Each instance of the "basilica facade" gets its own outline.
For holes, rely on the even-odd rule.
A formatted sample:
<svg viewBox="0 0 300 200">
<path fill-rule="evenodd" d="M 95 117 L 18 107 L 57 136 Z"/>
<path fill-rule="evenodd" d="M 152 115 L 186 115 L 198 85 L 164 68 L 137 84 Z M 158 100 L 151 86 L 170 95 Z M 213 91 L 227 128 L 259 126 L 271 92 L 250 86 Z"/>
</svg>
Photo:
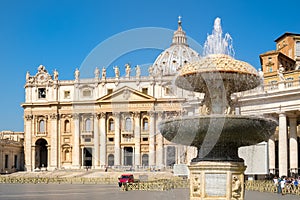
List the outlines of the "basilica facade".
<svg viewBox="0 0 300 200">
<path fill-rule="evenodd" d="M 27 71 L 25 89 L 25 102 L 21 105 L 24 109 L 25 141 L 24 149 L 25 155 L 25 169 L 29 171 L 44 167 L 50 170 L 63 168 L 68 169 L 79 169 L 87 167 L 96 168 L 130 166 L 136 168 L 149 167 L 153 169 L 161 169 L 179 163 L 185 163 L 195 157 L 195 148 L 176 145 L 162 137 L 159 131 L 159 122 L 164 119 L 197 111 L 197 108 L 189 104 L 183 109 L 183 105 L 188 101 L 192 102 L 198 100 L 195 95 L 181 89 L 173 87 L 172 83 L 176 73 L 184 64 L 199 59 L 199 54 L 188 46 L 186 36 L 179 20 L 178 28 L 174 33 L 170 47 L 161 53 L 150 68 L 147 76 L 142 76 L 140 66 L 133 67 L 127 64 L 123 67 L 114 66 L 114 77 L 108 77 L 105 68 L 100 70 L 96 67 L 93 79 L 80 79 L 80 69 L 75 69 L 74 80 L 59 80 L 58 71 L 49 74 L 45 66 L 39 65 L 36 75 L 31 75 Z M 125 71 L 125 76 L 120 76 L 120 70 Z"/>
</svg>

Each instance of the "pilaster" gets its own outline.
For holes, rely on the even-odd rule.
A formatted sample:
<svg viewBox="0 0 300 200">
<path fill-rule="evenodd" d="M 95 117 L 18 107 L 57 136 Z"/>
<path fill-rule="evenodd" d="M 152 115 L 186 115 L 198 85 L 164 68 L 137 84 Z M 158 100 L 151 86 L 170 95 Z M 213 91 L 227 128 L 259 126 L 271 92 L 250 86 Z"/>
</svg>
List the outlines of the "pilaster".
<svg viewBox="0 0 300 200">
<path fill-rule="evenodd" d="M 51 147 L 50 156 L 52 156 L 47 158 L 51 161 L 50 162 L 50 169 L 54 169 L 58 167 L 58 120 L 58 114 L 54 113 L 53 112 L 50 116 L 51 122 L 51 142 Z"/>
<path fill-rule="evenodd" d="M 80 132 L 79 119 L 79 115 L 80 114 L 76 113 L 73 115 L 74 127 L 73 143 L 72 156 L 72 167 L 77 169 L 80 168 L 80 146 L 79 148 L 80 142 Z"/>
<path fill-rule="evenodd" d="M 96 112 L 93 117 L 94 119 L 94 124 L 93 122 L 94 128 L 94 147 L 93 158 L 93 162 L 94 168 L 100 167 L 99 166 L 99 121 L 98 121 L 100 117 L 98 113 L 97 115 Z"/>
<path fill-rule="evenodd" d="M 25 157 L 25 170 L 28 171 L 32 171 L 33 169 L 32 162 L 32 158 L 35 159 L 33 158 L 31 153 L 32 151 L 32 125 L 33 115 L 26 115 L 25 118 L 25 152 L 24 151 Z"/>
<path fill-rule="evenodd" d="M 113 163 L 117 166 L 120 165 L 120 158 L 121 160 L 120 155 L 120 113 L 118 112 L 114 113 L 112 114 L 114 114 L 115 124 L 115 138 L 114 142 L 115 146 L 115 163 Z"/>
<path fill-rule="evenodd" d="M 106 150 L 106 139 L 107 141 L 106 134 L 106 113 L 102 112 L 101 114 L 100 112 L 100 166 L 105 166 L 107 164 L 106 161 L 106 156 L 107 158 L 106 153 L 107 155 Z"/>
<path fill-rule="evenodd" d="M 140 148 L 141 135 L 140 130 L 141 130 L 140 125 L 141 124 L 140 121 L 140 112 L 135 112 L 134 115 L 134 123 L 135 121 L 134 130 L 134 136 L 135 146 L 134 151 L 135 149 L 134 157 L 135 155 L 134 160 L 134 162 L 136 166 L 137 166 L 141 165 L 141 161 Z"/>
</svg>

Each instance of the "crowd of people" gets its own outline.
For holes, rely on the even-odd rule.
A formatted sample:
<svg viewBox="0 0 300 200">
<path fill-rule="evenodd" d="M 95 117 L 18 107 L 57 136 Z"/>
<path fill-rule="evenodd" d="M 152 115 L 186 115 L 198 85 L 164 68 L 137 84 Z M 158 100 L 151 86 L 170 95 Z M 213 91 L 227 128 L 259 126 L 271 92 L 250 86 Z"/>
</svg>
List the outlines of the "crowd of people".
<svg viewBox="0 0 300 200">
<path fill-rule="evenodd" d="M 285 188 L 290 189 L 294 190 L 292 189 L 297 189 L 299 187 L 298 185 L 300 181 L 300 175 L 298 178 L 288 177 L 284 176 L 280 177 L 275 176 L 273 179 L 273 181 L 275 185 L 277 188 L 277 193 L 280 194 L 284 195 L 283 191 L 284 189 Z"/>
</svg>

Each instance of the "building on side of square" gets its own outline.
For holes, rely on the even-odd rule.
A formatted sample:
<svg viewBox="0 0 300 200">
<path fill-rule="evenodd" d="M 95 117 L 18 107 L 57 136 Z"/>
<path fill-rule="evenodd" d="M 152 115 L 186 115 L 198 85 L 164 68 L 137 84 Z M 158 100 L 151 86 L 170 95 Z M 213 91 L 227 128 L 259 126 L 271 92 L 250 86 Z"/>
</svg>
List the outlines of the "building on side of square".
<svg viewBox="0 0 300 200">
<path fill-rule="evenodd" d="M 237 94 L 241 109 L 241 114 L 246 114 L 263 115 L 272 117 L 278 119 L 279 125 L 275 133 L 267 143 L 267 150 L 263 151 L 268 160 L 246 159 L 246 163 L 251 161 L 252 165 L 259 165 L 260 162 L 267 163 L 268 169 L 267 173 L 273 174 L 290 176 L 299 174 L 300 164 L 300 105 L 300 34 L 292 33 L 285 33 L 275 40 L 276 44 L 276 50 L 266 52 L 260 55 L 261 68 L 259 72 L 262 78 L 262 82 L 261 86 L 253 90 Z M 257 152 L 250 149 L 254 147 L 249 147 L 249 151 Z M 258 148 L 262 148 L 263 144 Z"/>
<path fill-rule="evenodd" d="M 24 152 L 23 147 L 24 137 L 24 133 L 22 132 L 5 131 L 1 131 L 0 134 L 0 173 L 2 174 L 15 172 L 24 170 Z"/>
<path fill-rule="evenodd" d="M 186 63 L 199 59 L 199 54 L 188 46 L 186 36 L 179 20 L 178 27 L 174 34 L 171 46 L 161 53 L 149 69 L 149 74 L 145 76 L 140 75 L 140 68 L 136 65 L 135 70 L 127 63 L 124 68 L 114 67 L 115 77 L 108 77 L 104 68 L 100 76 L 100 70 L 96 67 L 94 78 L 86 79 L 81 79 L 79 69 L 75 69 L 74 80 L 59 80 L 57 70 L 51 76 L 44 66 L 40 65 L 36 74 L 32 76 L 27 71 L 25 89 L 25 102 L 21 105 L 24 109 L 25 141 L 24 149 L 25 153 L 25 169 L 29 171 L 44 167 L 50 170 L 63 168 L 68 169 L 78 169 L 89 167 L 97 169 L 109 166 L 116 168 L 126 166 L 140 168 L 162 169 L 178 163 L 185 163 L 190 160 L 196 152 L 195 148 L 176 145 L 164 139 L 159 132 L 158 124 L 162 119 L 198 111 L 198 97 L 191 93 L 174 87 L 172 83 L 177 71 Z M 125 71 L 125 76 L 120 76 L 120 70 Z"/>
</svg>

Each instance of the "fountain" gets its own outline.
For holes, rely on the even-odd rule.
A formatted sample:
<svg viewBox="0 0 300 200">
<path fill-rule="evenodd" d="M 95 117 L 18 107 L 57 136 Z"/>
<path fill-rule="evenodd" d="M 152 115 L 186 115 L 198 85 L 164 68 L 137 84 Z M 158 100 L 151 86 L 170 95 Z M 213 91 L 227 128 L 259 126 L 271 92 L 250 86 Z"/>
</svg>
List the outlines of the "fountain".
<svg viewBox="0 0 300 200">
<path fill-rule="evenodd" d="M 199 110 L 200 115 L 179 117 L 162 121 L 160 125 L 160 130 L 164 138 L 175 143 L 197 147 L 198 152 L 197 157 L 192 160 L 189 166 L 190 174 L 190 200 L 200 199 L 202 200 L 211 199 L 229 200 L 234 199 L 244 200 L 244 172 L 246 168 L 243 159 L 239 158 L 238 153 L 238 147 L 252 145 L 267 140 L 274 132 L 277 125 L 277 121 L 261 116 L 249 116 L 241 115 L 237 112 L 236 103 L 231 97 L 233 93 L 239 92 L 252 89 L 256 87 L 260 84 L 260 77 L 256 69 L 249 64 L 235 59 L 231 56 L 234 52 L 231 43 L 231 38 L 228 33 L 222 39 L 222 31 L 219 17 L 215 21 L 213 33 L 207 37 L 207 40 L 204 46 L 204 57 L 199 61 L 187 64 L 181 69 L 175 81 L 176 86 L 191 91 L 203 93 L 205 94 Z"/>
</svg>

